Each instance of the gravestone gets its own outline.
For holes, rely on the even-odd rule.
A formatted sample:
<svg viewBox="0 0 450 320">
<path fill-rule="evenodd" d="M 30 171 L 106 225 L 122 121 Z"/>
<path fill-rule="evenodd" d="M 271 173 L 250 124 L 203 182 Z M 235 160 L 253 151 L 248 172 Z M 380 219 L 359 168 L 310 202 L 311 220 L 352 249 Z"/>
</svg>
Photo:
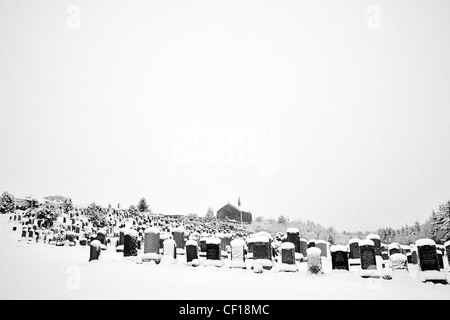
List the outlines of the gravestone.
<svg viewBox="0 0 450 320">
<path fill-rule="evenodd" d="M 254 236 L 253 239 L 253 257 L 252 268 L 254 264 L 259 264 L 265 269 L 269 270 L 273 267 L 272 258 L 272 252 L 269 238 L 266 236 Z"/>
<path fill-rule="evenodd" d="M 201 263 L 199 263 L 198 250 L 198 243 L 194 240 L 188 240 L 186 243 L 186 257 L 187 265 L 192 266 L 197 266 Z"/>
<path fill-rule="evenodd" d="M 448 241 L 444 243 L 445 251 L 446 249 L 447 258 L 449 266 L 450 266 L 450 241 Z"/>
<path fill-rule="evenodd" d="M 245 259 L 245 254 L 244 252 L 245 248 L 245 244 L 244 240 L 240 239 L 236 238 L 238 239 L 235 239 L 230 242 L 231 252 L 231 259 L 229 265 L 230 268 L 241 268 L 245 269 L 246 268 Z"/>
<path fill-rule="evenodd" d="M 224 264 L 222 260 L 221 249 L 221 240 L 215 237 L 211 237 L 206 240 L 206 250 L 207 248 L 206 256 L 206 260 L 204 264 L 204 266 L 213 266 L 220 267 L 224 265 Z"/>
<path fill-rule="evenodd" d="M 247 247 L 247 259 L 253 259 L 253 251 L 254 243 L 254 239 L 253 237 L 249 237 L 246 239 Z"/>
<path fill-rule="evenodd" d="M 348 249 L 349 247 L 349 266 L 352 267 L 352 270 L 356 270 L 356 266 L 359 269 L 361 262 L 360 258 L 359 239 L 354 238 L 349 240 Z"/>
<path fill-rule="evenodd" d="M 295 254 L 295 259 L 297 260 L 301 260 L 301 253 L 300 249 L 301 245 L 300 238 L 300 233 L 298 228 L 289 228 L 288 230 L 287 228 L 287 233 L 286 242 L 289 242 L 294 244 Z"/>
<path fill-rule="evenodd" d="M 437 250 L 437 256 L 439 264 L 440 269 L 444 269 L 444 262 L 442 252 L 439 250 Z"/>
<path fill-rule="evenodd" d="M 22 239 L 20 240 L 26 240 L 28 232 L 27 231 L 27 227 L 22 227 L 22 231 L 21 236 Z"/>
<path fill-rule="evenodd" d="M 172 232 L 173 240 L 174 240 L 176 244 L 176 248 L 177 254 L 182 255 L 184 255 L 185 239 L 185 232 L 184 228 L 179 227 L 172 230 Z"/>
<path fill-rule="evenodd" d="M 435 242 L 431 239 L 424 238 L 426 239 L 420 239 L 416 241 L 417 251 L 418 251 L 419 279 L 423 282 L 429 281 L 434 282 L 438 282 L 447 283 L 446 272 L 440 272 L 440 265 L 437 251 Z"/>
<path fill-rule="evenodd" d="M 388 245 L 388 249 L 389 255 L 390 256 L 394 254 L 398 254 L 401 253 L 400 246 L 398 243 L 392 243 Z"/>
<path fill-rule="evenodd" d="M 145 262 L 154 261 L 157 263 L 159 263 L 161 259 L 160 254 L 160 232 L 158 228 L 154 227 L 150 227 L 145 229 L 144 236 L 144 252 L 142 256 L 142 261 Z"/>
<path fill-rule="evenodd" d="M 307 266 L 308 273 L 313 274 L 323 274 L 321 256 L 321 251 L 319 248 L 315 247 L 311 247 L 307 249 L 307 255 L 308 259 Z"/>
<path fill-rule="evenodd" d="M 324 257 L 328 257 L 328 243 L 325 241 L 321 240 L 317 240 L 315 243 L 315 247 L 319 248 L 321 251 L 321 256 Z"/>
<path fill-rule="evenodd" d="M 300 253 L 302 256 L 302 260 L 306 260 L 307 258 L 307 252 L 308 244 L 306 239 L 301 238 L 300 241 Z"/>
<path fill-rule="evenodd" d="M 163 245 L 163 255 L 161 261 L 163 262 L 167 262 L 176 263 L 177 261 L 177 257 L 176 242 L 172 239 L 168 238 L 164 240 Z"/>
<path fill-rule="evenodd" d="M 101 250 L 101 243 L 99 240 L 95 240 L 90 243 L 90 256 L 89 261 L 98 260 L 100 256 Z"/>
<path fill-rule="evenodd" d="M 206 243 L 207 239 L 206 237 L 202 237 L 201 239 L 200 237 L 200 257 L 206 257 L 207 248 Z"/>
<path fill-rule="evenodd" d="M 411 245 L 411 256 L 412 264 L 418 264 L 417 247 L 416 245 Z"/>
<path fill-rule="evenodd" d="M 375 234 L 370 234 L 365 238 L 368 240 L 369 240 L 373 241 L 374 245 L 376 264 L 378 270 L 381 270 L 383 267 L 383 260 L 381 254 L 381 240 L 379 235 Z"/>
<path fill-rule="evenodd" d="M 382 276 L 377 273 L 377 267 L 375 249 L 375 245 L 373 241 L 368 239 L 359 241 L 360 254 L 361 266 L 360 275 L 363 277 L 373 277 Z"/>
<path fill-rule="evenodd" d="M 310 239 L 312 240 L 309 240 L 307 244 L 308 246 L 308 248 L 315 247 L 316 245 L 315 246 L 316 240 L 314 239 Z"/>
<path fill-rule="evenodd" d="M 333 245 L 335 246 L 331 246 L 330 251 L 331 255 L 332 267 L 333 270 L 345 270 L 349 271 L 348 249 L 346 246 L 340 245 Z"/>
<path fill-rule="evenodd" d="M 390 262 L 392 270 L 393 271 L 401 270 L 405 270 L 408 271 L 407 257 L 405 254 L 399 253 L 395 253 L 391 255 L 390 256 Z"/>
<path fill-rule="evenodd" d="M 137 231 L 133 229 L 129 229 L 124 235 L 124 239 L 123 254 L 124 257 L 133 257 L 137 256 L 138 252 L 138 233 Z"/>
<path fill-rule="evenodd" d="M 281 244 L 281 262 L 279 266 L 279 270 L 281 271 L 290 272 L 294 272 L 298 271 L 298 268 L 296 264 L 295 249 L 295 244 L 289 241 L 288 241 Z"/>
<path fill-rule="evenodd" d="M 232 240 L 232 234 L 230 233 L 222 233 L 224 234 L 220 234 L 221 244 L 222 257 L 226 257 L 228 256 L 228 252 L 230 249 L 230 244 Z"/>
</svg>

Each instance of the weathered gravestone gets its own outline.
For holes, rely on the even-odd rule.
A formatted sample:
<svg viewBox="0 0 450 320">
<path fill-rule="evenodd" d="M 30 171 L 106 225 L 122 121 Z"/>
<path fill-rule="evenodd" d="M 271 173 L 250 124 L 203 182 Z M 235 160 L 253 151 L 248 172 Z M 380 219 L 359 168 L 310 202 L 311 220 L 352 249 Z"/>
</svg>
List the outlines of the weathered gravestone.
<svg viewBox="0 0 450 320">
<path fill-rule="evenodd" d="M 431 239 L 420 239 L 416 241 L 417 251 L 418 249 L 419 279 L 423 282 L 429 281 L 434 282 L 441 282 L 446 283 L 446 277 L 444 272 L 440 272 L 440 268 L 439 264 L 438 255 L 435 242 Z"/>
<path fill-rule="evenodd" d="M 204 266 L 212 266 L 221 267 L 225 264 L 222 260 L 221 249 L 220 243 L 221 245 L 221 240 L 215 237 L 211 237 L 207 239 L 206 244 L 207 251 L 206 254 L 206 260 L 204 264 Z"/>
<path fill-rule="evenodd" d="M 200 264 L 199 258 L 198 255 L 198 243 L 194 240 L 188 240 L 185 247 L 186 249 L 186 257 L 187 265 L 192 266 L 199 266 Z"/>
<path fill-rule="evenodd" d="M 377 234 L 370 234 L 365 238 L 368 240 L 372 240 L 374 244 L 375 256 L 377 269 L 380 270 L 382 269 L 384 264 L 383 261 L 381 254 L 381 240 L 379 235 Z"/>
<path fill-rule="evenodd" d="M 349 245 L 348 243 L 349 251 L 349 267 L 350 267 L 356 270 L 356 266 L 359 269 L 361 262 L 360 258 L 359 239 L 354 238 L 349 240 Z"/>
<path fill-rule="evenodd" d="M 399 253 L 395 253 L 391 255 L 390 256 L 390 262 L 392 270 L 393 271 L 403 270 L 404 271 L 408 271 L 407 257 L 405 254 Z"/>
<path fill-rule="evenodd" d="M 142 261 L 145 262 L 154 261 L 157 263 L 159 263 L 161 259 L 160 252 L 160 232 L 158 228 L 154 227 L 150 227 L 145 229 L 144 236 L 144 252 L 142 256 Z"/>
<path fill-rule="evenodd" d="M 308 244 L 306 239 L 301 238 L 300 241 L 300 247 L 301 261 L 303 261 L 307 259 L 307 254 Z"/>
<path fill-rule="evenodd" d="M 232 239 L 232 234 L 230 233 L 222 233 L 224 234 L 220 234 L 221 244 L 221 253 L 223 257 L 227 257 L 228 255 L 228 251 L 230 250 L 230 246 Z"/>
<path fill-rule="evenodd" d="M 313 274 L 323 274 L 321 256 L 321 250 L 315 247 L 311 247 L 307 249 L 307 255 L 308 259 L 307 266 L 308 273 Z"/>
<path fill-rule="evenodd" d="M 334 270 L 345 270 L 349 271 L 348 250 L 346 246 L 338 245 L 333 245 L 335 246 L 331 246 L 330 250 L 331 254 L 332 268 Z"/>
<path fill-rule="evenodd" d="M 286 242 L 290 242 L 290 243 L 294 244 L 295 254 L 295 259 L 297 260 L 301 260 L 301 253 L 300 249 L 301 245 L 300 238 L 300 233 L 298 228 L 289 228 L 288 230 L 287 228 L 287 233 Z"/>
<path fill-rule="evenodd" d="M 315 243 L 315 247 L 319 248 L 321 251 L 321 256 L 326 258 L 327 256 L 328 258 L 328 243 L 326 241 L 322 240 L 317 240 Z"/>
<path fill-rule="evenodd" d="M 375 245 L 373 241 L 368 239 L 366 239 L 359 242 L 360 253 L 361 267 L 360 273 L 361 277 L 381 277 L 381 274 L 378 272 L 377 267 L 375 251 Z"/>
<path fill-rule="evenodd" d="M 230 242 L 231 252 L 231 260 L 229 264 L 230 269 L 231 268 L 241 268 L 245 269 L 246 267 L 244 250 L 245 252 L 245 244 L 244 240 L 240 239 L 234 239 Z"/>
<path fill-rule="evenodd" d="M 101 243 L 99 240 L 95 240 L 90 243 L 90 256 L 89 261 L 98 260 L 100 256 L 101 248 Z"/>
<path fill-rule="evenodd" d="M 135 229 L 130 229 L 125 233 L 124 238 L 123 256 L 126 257 L 133 257 L 137 256 L 138 252 L 138 233 Z"/>
<path fill-rule="evenodd" d="M 252 267 L 257 264 L 261 265 L 265 269 L 269 270 L 273 267 L 272 256 L 272 250 L 269 238 L 266 236 L 261 235 L 253 237 L 253 258 Z"/>
<path fill-rule="evenodd" d="M 173 241 L 174 240 L 176 244 L 176 250 L 178 255 L 184 255 L 185 253 L 184 249 L 185 247 L 185 232 L 184 228 L 179 227 L 172 230 Z"/>
</svg>

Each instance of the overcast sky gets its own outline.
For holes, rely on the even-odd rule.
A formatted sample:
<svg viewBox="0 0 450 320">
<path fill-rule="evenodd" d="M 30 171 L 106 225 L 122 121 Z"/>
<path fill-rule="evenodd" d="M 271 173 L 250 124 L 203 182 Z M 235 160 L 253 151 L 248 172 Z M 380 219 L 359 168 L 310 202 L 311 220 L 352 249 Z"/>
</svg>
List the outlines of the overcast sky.
<svg viewBox="0 0 450 320">
<path fill-rule="evenodd" d="M 0 0 L 0 188 L 21 197 L 31 195 L 37 198 L 57 194 L 72 197 L 74 203 L 85 204 L 95 201 L 100 204 L 127 207 L 145 196 L 155 212 L 204 215 L 210 205 L 216 211 L 228 202 L 236 204 L 239 195 L 243 207 L 251 211 L 254 217 L 276 218 L 282 214 L 292 219 L 312 220 L 340 231 L 372 230 L 387 226 L 398 227 L 428 218 L 432 209 L 450 198 L 450 6 L 449 0 L 395 1 L 313 1 L 257 0 L 64 1 Z"/>
</svg>

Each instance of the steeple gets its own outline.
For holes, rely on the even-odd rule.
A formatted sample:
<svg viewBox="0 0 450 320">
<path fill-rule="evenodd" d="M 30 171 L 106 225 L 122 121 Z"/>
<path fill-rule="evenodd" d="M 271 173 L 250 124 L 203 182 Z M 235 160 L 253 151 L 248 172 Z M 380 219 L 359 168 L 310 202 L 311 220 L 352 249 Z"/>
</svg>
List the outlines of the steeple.
<svg viewBox="0 0 450 320">
<path fill-rule="evenodd" d="M 240 207 L 241 206 L 240 195 L 238 198 L 238 206 Z"/>
</svg>

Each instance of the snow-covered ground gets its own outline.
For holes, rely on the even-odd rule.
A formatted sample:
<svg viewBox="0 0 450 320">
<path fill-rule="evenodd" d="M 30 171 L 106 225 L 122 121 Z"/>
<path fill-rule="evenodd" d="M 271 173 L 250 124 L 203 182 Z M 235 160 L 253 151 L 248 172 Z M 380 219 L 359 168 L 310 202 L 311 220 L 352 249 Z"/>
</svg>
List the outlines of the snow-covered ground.
<svg viewBox="0 0 450 320">
<path fill-rule="evenodd" d="M 8 215 L 0 215 L 0 299 L 153 299 L 176 300 L 184 299 L 205 300 L 234 299 L 239 300 L 318 299 L 450 299 L 450 285 L 423 283 L 417 279 L 417 266 L 411 267 L 409 274 L 405 272 L 394 272 L 392 280 L 360 278 L 359 272 L 331 271 L 331 263 L 324 260 L 325 274 L 318 276 L 307 275 L 305 263 L 299 264 L 299 273 L 279 272 L 277 267 L 259 274 L 243 269 L 230 269 L 227 261 L 224 267 L 190 267 L 185 264 L 185 256 L 180 256 L 177 264 L 163 263 L 157 265 L 153 263 L 137 264 L 135 259 L 123 258 L 123 254 L 109 249 L 101 252 L 101 260 L 89 262 L 89 248 L 77 246 L 73 247 L 58 247 L 40 243 L 31 243 L 18 241 L 21 235 L 21 225 L 8 221 Z M 18 226 L 17 231 L 12 231 L 13 226 Z"/>
</svg>

